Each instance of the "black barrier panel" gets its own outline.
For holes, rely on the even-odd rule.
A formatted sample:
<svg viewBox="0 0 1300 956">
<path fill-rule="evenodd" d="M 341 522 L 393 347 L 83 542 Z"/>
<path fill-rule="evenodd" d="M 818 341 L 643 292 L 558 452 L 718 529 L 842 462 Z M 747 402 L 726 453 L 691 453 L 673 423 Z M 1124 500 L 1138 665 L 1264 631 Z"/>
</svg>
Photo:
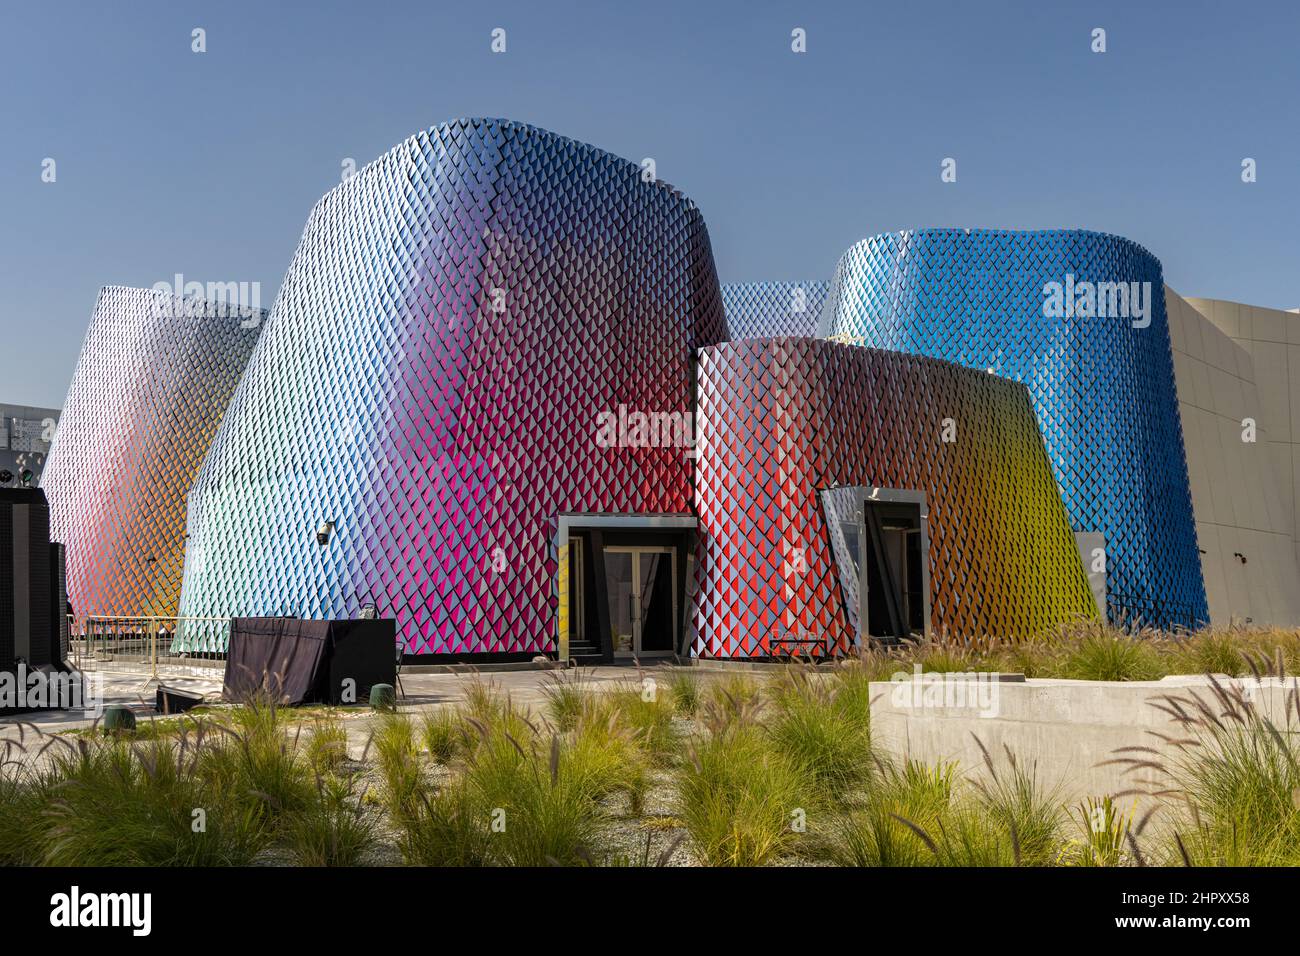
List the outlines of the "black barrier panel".
<svg viewBox="0 0 1300 956">
<path fill-rule="evenodd" d="M 317 621 L 292 618 L 233 618 L 231 624 L 223 694 L 226 700 L 241 700 L 267 690 L 285 704 L 314 703 L 344 704 L 365 702 L 374 683 L 394 684 L 396 676 L 395 652 L 396 628 L 394 619 Z"/>
<path fill-rule="evenodd" d="M 16 488 L 0 487 L 0 672 L 13 676 L 13 686 L 27 683 L 27 675 L 38 671 L 46 675 L 47 690 L 40 697 L 0 698 L 0 714 L 71 707 L 73 696 L 67 691 L 68 683 L 53 677 L 68 670 L 64 662 L 62 633 L 67 630 L 62 547 L 49 541 L 49 507 L 40 488 Z"/>
</svg>

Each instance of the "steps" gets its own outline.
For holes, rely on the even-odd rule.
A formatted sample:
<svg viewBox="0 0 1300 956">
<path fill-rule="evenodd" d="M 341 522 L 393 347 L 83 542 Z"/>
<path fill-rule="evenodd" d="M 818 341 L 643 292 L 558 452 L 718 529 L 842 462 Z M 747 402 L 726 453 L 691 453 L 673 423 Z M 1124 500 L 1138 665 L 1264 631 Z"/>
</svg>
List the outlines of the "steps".
<svg viewBox="0 0 1300 956">
<path fill-rule="evenodd" d="M 600 663 L 602 654 L 599 646 L 589 642 L 570 642 L 568 650 L 568 657 L 580 664 Z"/>
</svg>

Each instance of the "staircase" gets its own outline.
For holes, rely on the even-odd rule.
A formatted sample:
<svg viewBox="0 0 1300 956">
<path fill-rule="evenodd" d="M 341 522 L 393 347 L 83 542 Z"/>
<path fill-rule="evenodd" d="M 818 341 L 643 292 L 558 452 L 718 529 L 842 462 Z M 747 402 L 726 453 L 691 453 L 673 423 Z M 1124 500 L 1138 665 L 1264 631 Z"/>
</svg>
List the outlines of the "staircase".
<svg viewBox="0 0 1300 956">
<path fill-rule="evenodd" d="M 598 644 L 588 641 L 571 641 L 568 648 L 568 654 L 570 659 L 581 665 L 589 665 L 601 663 L 601 650 Z"/>
</svg>

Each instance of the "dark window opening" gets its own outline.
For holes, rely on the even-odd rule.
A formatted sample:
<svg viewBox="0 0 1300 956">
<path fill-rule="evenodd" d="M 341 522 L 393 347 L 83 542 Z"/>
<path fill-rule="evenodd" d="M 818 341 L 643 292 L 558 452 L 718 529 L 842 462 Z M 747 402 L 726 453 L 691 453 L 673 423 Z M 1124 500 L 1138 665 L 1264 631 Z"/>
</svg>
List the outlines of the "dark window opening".
<svg viewBox="0 0 1300 956">
<path fill-rule="evenodd" d="M 920 505 L 911 503 L 875 502 L 868 500 L 864 502 L 863 521 L 864 560 L 859 559 L 863 569 L 862 581 L 865 589 L 866 635 L 877 640 L 900 641 L 924 635 L 925 600 Z"/>
</svg>

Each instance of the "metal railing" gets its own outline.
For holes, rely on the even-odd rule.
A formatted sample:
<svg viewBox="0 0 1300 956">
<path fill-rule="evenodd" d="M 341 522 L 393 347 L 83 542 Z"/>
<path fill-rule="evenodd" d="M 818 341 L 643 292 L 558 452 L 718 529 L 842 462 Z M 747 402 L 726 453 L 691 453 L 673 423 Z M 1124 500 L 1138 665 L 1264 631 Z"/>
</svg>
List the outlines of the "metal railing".
<svg viewBox="0 0 1300 956">
<path fill-rule="evenodd" d="M 1107 595 L 1107 604 L 1110 610 L 1110 623 L 1133 634 L 1149 627 L 1159 628 L 1161 621 L 1176 620 L 1190 621 L 1194 614 L 1192 606 L 1185 603 L 1160 599 L 1138 598 L 1109 591 Z M 1170 630 L 1187 629 L 1170 626 Z"/>
<path fill-rule="evenodd" d="M 228 643 L 230 619 L 218 617 L 183 617 L 175 615 L 149 616 L 91 616 L 70 618 L 70 651 L 73 664 L 83 670 L 148 670 L 150 682 L 166 676 L 220 677 L 225 664 Z"/>
</svg>

